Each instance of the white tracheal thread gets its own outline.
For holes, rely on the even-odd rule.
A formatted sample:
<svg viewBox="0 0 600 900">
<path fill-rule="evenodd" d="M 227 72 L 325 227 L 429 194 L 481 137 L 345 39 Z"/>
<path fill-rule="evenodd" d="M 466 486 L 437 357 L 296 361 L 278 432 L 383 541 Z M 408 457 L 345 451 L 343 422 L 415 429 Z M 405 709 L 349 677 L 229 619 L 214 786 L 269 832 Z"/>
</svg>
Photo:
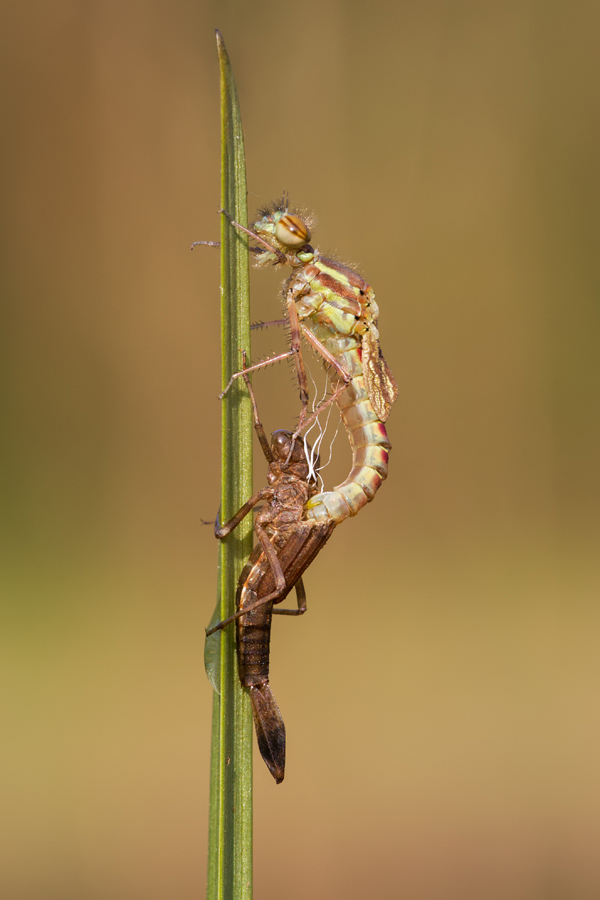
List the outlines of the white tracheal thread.
<svg viewBox="0 0 600 900">
<path fill-rule="evenodd" d="M 329 457 L 326 463 L 320 466 L 317 472 L 318 479 L 321 486 L 321 490 L 325 489 L 324 481 L 322 477 L 321 473 L 331 462 L 333 450 L 333 445 L 338 433 L 340 425 L 339 419 L 337 427 L 329 446 Z M 321 445 L 327 431 L 332 410 L 332 406 L 330 406 L 328 410 L 325 425 L 321 430 L 321 434 L 317 442 L 313 451 L 316 454 L 315 457 L 319 454 Z"/>
<path fill-rule="evenodd" d="M 315 463 L 318 455 L 317 442 L 313 448 L 312 451 L 309 455 L 309 451 L 307 437 L 315 426 L 316 424 L 320 429 L 320 424 L 317 419 L 311 426 L 308 431 L 303 437 L 305 455 L 309 465 L 308 479 L 317 481 L 317 474 L 315 468 Z M 317 393 L 317 386 L 311 371 L 309 370 L 309 374 L 314 387 L 315 397 Z M 315 412 L 315 400 L 313 400 L 311 412 Z"/>
<path fill-rule="evenodd" d="M 318 480 L 323 491 L 324 489 L 324 482 L 321 473 L 326 466 L 330 464 L 332 458 L 333 446 L 339 430 L 340 424 L 339 421 L 329 448 L 329 457 L 326 463 L 320 466 L 318 470 L 315 469 L 315 463 L 319 455 L 321 446 L 328 428 L 333 404 L 330 404 L 327 413 L 326 421 L 323 427 L 318 417 L 315 420 L 304 436 L 304 443 L 305 455 L 309 462 L 309 478 Z M 309 373 L 314 389 L 314 397 L 311 412 L 314 412 L 325 400 L 327 396 L 329 384 L 329 374 L 327 374 L 323 393 L 319 400 L 316 399 L 318 389 L 312 373 L 309 368 Z M 307 438 L 310 433 L 316 426 L 319 430 L 319 435 L 313 446 L 311 453 L 309 455 Z"/>
<path fill-rule="evenodd" d="M 322 487 L 324 490 L 324 483 L 322 478 L 320 472 L 326 468 L 331 462 L 333 454 L 333 446 L 339 432 L 341 423 L 341 418 L 338 422 L 335 432 L 329 446 L 329 456 L 327 462 L 322 465 L 319 470 L 319 478 L 321 482 Z"/>
</svg>

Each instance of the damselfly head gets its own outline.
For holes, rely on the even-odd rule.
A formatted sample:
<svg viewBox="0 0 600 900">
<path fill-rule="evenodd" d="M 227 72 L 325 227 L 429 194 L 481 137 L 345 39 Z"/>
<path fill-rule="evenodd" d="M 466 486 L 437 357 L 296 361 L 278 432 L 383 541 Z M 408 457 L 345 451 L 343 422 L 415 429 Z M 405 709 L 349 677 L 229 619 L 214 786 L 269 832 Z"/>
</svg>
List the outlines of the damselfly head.
<svg viewBox="0 0 600 900">
<path fill-rule="evenodd" d="M 311 236 L 311 223 L 308 217 L 297 212 L 291 212 L 288 208 L 287 201 L 282 201 L 260 211 L 261 218 L 253 225 L 254 232 L 273 246 L 274 250 L 285 253 L 288 263 L 294 264 L 295 259 L 303 263 L 314 253 L 309 244 Z M 258 262 L 274 258 L 274 254 L 265 251 L 256 258 Z"/>
<path fill-rule="evenodd" d="M 288 213 L 281 216 L 274 226 L 274 234 L 278 241 L 285 246 L 293 248 L 302 246 L 309 242 L 310 238 L 310 230 L 304 221 L 298 216 Z"/>
</svg>

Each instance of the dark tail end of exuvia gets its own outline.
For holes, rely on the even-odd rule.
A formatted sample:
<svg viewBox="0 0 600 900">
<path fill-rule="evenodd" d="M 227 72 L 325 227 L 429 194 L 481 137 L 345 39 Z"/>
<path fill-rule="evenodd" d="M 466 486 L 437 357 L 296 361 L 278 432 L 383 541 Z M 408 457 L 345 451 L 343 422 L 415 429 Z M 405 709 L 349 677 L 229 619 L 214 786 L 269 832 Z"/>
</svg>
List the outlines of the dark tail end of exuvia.
<svg viewBox="0 0 600 900">
<path fill-rule="evenodd" d="M 279 709 L 268 684 L 262 684 L 249 688 L 254 721 L 258 744 L 261 755 L 269 770 L 278 784 L 283 781 L 285 768 L 285 753 L 286 745 L 285 726 Z"/>
</svg>

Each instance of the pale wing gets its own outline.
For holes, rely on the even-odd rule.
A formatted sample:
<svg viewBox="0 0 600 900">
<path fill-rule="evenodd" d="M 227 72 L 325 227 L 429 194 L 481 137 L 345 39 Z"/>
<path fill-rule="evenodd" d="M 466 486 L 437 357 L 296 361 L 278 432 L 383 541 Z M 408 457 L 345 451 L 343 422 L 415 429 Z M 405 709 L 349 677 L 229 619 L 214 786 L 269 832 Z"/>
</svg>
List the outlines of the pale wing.
<svg viewBox="0 0 600 900">
<path fill-rule="evenodd" d="M 371 330 L 363 334 L 362 345 L 362 358 L 364 379 L 369 398 L 378 417 L 383 423 L 387 420 L 393 403 L 396 399 L 398 394 L 398 386 L 382 354 L 377 337 Z"/>
</svg>

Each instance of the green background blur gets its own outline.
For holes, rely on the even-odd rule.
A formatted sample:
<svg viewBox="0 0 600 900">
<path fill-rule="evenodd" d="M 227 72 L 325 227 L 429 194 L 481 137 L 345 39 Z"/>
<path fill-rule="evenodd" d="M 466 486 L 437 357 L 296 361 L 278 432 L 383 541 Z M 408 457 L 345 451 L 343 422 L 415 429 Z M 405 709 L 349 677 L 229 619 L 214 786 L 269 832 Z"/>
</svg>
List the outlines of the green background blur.
<svg viewBox="0 0 600 900">
<path fill-rule="evenodd" d="M 389 479 L 372 505 L 342 526 L 306 576 L 309 616 L 275 622 L 271 680 L 288 728 L 287 780 L 278 788 L 256 754 L 255 893 L 260 900 L 386 897 L 408 900 L 581 900 L 600 896 L 599 424 L 598 273 L 600 6 L 587 1 L 341 3 L 34 2 L 6 5 L 2 17 L 3 145 L 2 238 L 2 703 L 0 895 L 8 900 L 190 900 L 204 895 L 211 695 L 202 665 L 203 631 L 215 603 L 217 547 L 199 519 L 213 516 L 219 501 L 218 253 L 188 246 L 219 234 L 219 89 L 214 27 L 223 32 L 236 74 L 245 127 L 250 210 L 288 190 L 294 203 L 318 213 L 315 245 L 359 266 L 377 293 L 383 349 L 401 389 L 388 425 L 393 449 Z M 254 378 L 267 429 L 292 425 L 299 405 L 286 364 Z M 280 272 L 253 273 L 253 316 L 277 317 Z M 348 472 L 349 452 L 341 435 L 327 485 Z M 253 357 L 283 348 L 282 334 L 260 333 Z M 256 451 L 257 486 L 266 475 Z"/>
</svg>

